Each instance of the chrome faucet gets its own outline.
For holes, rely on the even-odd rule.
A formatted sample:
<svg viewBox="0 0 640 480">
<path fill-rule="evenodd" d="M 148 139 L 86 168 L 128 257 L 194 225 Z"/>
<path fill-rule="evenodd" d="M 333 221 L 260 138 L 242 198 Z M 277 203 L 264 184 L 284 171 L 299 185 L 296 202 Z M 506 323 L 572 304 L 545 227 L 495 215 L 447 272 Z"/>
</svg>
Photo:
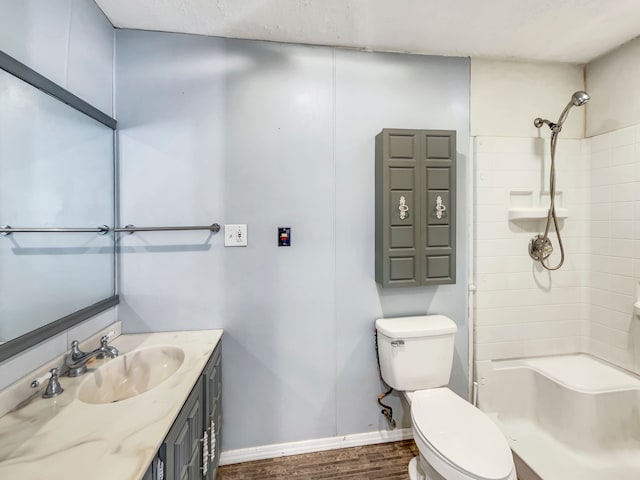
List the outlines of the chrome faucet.
<svg viewBox="0 0 640 480">
<path fill-rule="evenodd" d="M 100 338 L 100 347 L 90 352 L 83 352 L 78 348 L 79 342 L 75 339 L 71 345 L 71 351 L 65 358 L 65 364 L 68 369 L 68 375 L 71 377 L 77 377 L 87 372 L 87 362 L 93 358 L 105 358 L 105 356 L 109 356 L 111 358 L 116 358 L 119 353 L 115 347 L 108 345 L 108 336 L 106 335 Z"/>
</svg>

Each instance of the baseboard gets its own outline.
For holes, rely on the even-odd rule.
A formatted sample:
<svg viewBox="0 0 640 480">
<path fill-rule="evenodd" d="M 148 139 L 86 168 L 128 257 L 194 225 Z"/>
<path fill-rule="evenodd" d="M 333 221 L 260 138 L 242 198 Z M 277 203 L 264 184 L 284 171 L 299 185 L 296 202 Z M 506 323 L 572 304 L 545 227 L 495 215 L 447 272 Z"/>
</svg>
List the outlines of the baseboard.
<svg viewBox="0 0 640 480">
<path fill-rule="evenodd" d="M 389 431 L 379 431 L 335 437 L 316 439 L 296 442 L 276 444 L 235 450 L 223 451 L 220 457 L 219 465 L 224 465 L 278 457 L 323 451 L 358 446 L 390 442 L 413 438 L 411 427 Z"/>
</svg>

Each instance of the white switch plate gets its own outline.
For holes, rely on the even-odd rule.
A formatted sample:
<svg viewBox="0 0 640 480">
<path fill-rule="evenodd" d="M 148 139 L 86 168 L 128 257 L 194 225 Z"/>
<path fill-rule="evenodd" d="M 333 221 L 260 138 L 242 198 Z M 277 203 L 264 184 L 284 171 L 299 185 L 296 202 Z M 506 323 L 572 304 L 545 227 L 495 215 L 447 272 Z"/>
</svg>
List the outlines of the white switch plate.
<svg viewBox="0 0 640 480">
<path fill-rule="evenodd" d="M 224 230 L 225 246 L 234 247 L 243 246 L 247 246 L 247 224 L 224 224 Z"/>
</svg>

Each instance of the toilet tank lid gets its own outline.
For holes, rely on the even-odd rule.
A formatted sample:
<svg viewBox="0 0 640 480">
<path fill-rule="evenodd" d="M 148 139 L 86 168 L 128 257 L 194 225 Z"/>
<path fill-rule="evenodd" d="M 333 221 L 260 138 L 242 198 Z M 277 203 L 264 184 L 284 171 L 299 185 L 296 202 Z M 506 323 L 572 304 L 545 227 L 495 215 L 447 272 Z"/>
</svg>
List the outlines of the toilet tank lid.
<svg viewBox="0 0 640 480">
<path fill-rule="evenodd" d="M 387 318 L 376 319 L 376 328 L 379 333 L 391 338 L 404 338 L 452 334 L 457 331 L 457 326 L 451 319 L 443 315 L 423 315 L 418 316 Z"/>
</svg>

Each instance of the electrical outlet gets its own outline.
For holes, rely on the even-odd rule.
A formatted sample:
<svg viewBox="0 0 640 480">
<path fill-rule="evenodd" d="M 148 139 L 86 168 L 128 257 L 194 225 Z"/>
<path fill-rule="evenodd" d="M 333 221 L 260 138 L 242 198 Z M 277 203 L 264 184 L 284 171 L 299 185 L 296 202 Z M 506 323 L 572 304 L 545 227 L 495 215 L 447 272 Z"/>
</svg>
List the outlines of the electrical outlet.
<svg viewBox="0 0 640 480">
<path fill-rule="evenodd" d="M 224 230 L 225 246 L 234 247 L 247 246 L 247 224 L 229 224 L 224 226 Z"/>
</svg>

